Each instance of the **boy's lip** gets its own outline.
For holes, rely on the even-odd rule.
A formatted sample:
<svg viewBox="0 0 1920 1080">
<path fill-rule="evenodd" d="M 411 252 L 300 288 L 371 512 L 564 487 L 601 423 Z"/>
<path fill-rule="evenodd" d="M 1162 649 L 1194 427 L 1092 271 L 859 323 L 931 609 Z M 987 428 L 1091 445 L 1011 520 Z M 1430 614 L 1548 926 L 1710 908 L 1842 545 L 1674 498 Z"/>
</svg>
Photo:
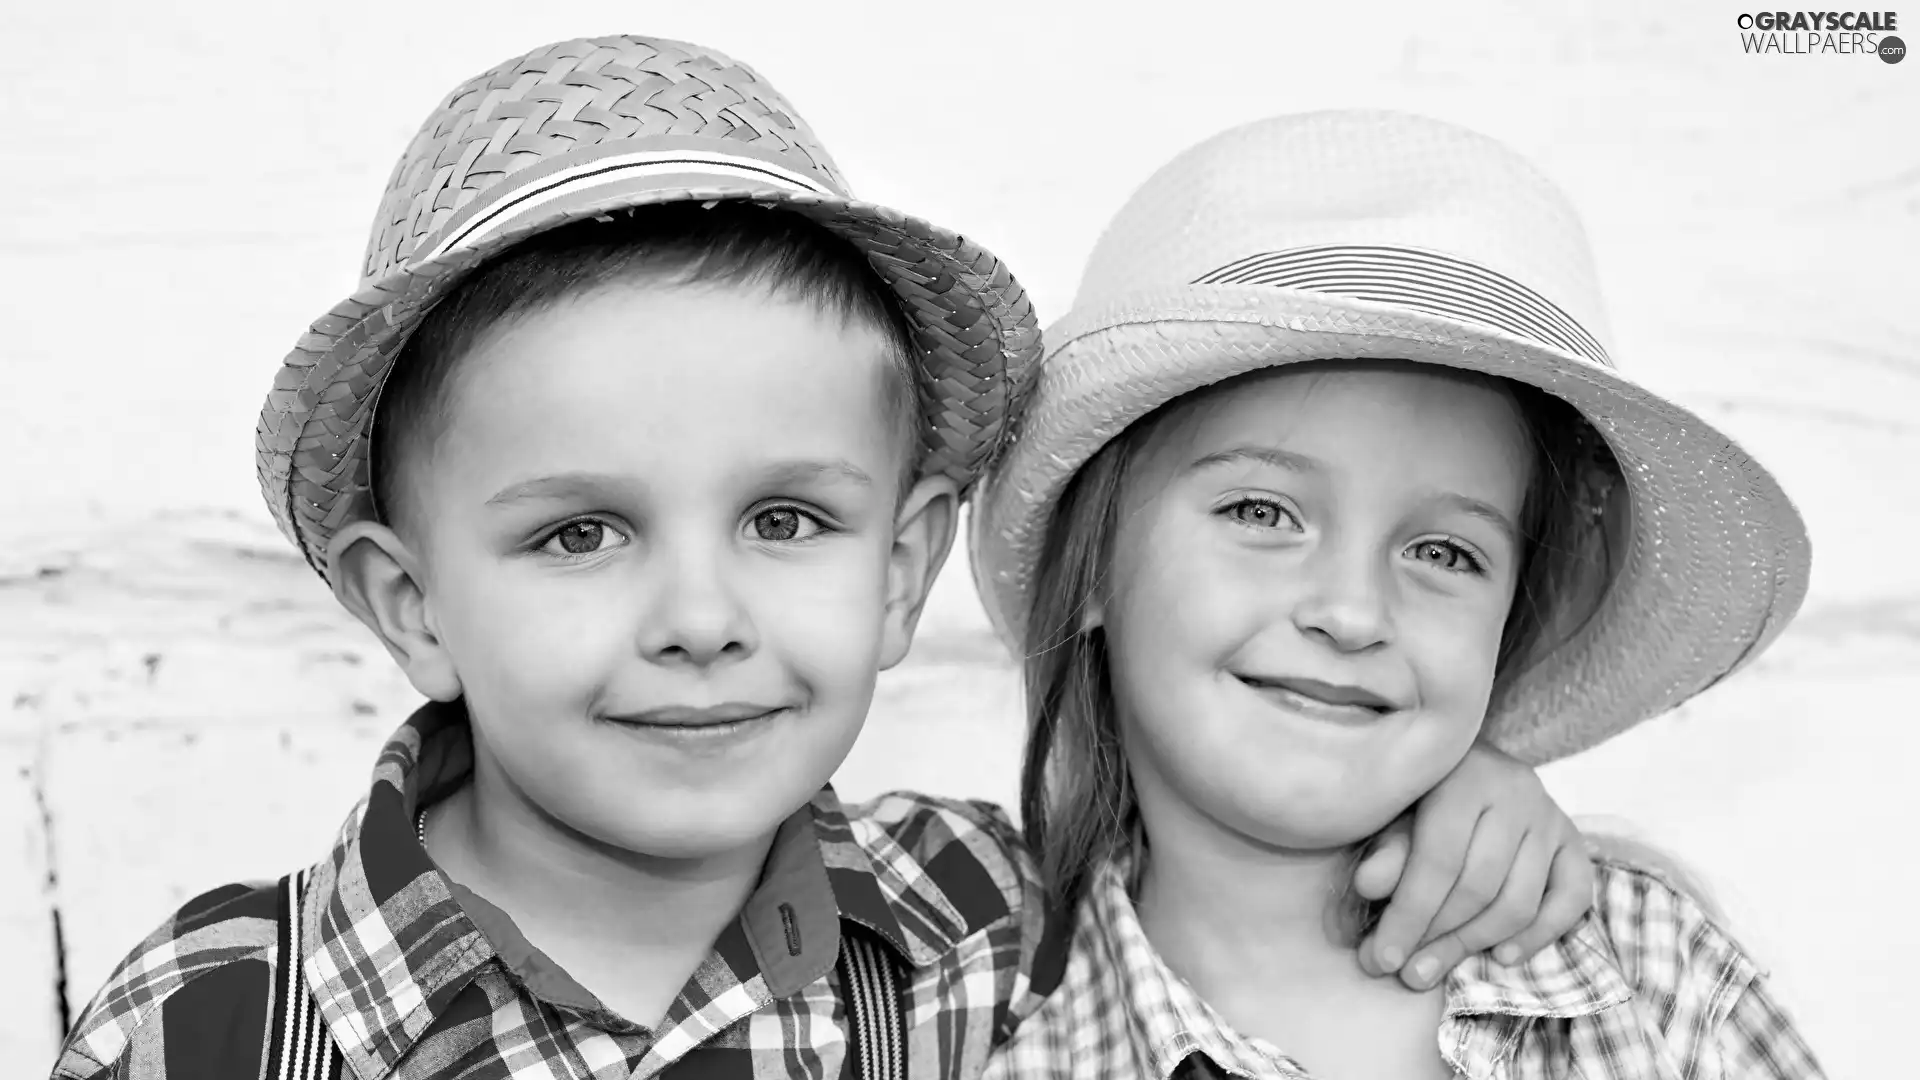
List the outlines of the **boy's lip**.
<svg viewBox="0 0 1920 1080">
<path fill-rule="evenodd" d="M 785 706 L 768 705 L 745 702 L 730 702 L 707 707 L 669 706 L 647 710 L 643 712 L 608 717 L 616 722 L 655 727 L 691 728 L 720 726 L 762 719 L 784 710 Z"/>
<path fill-rule="evenodd" d="M 1327 683 L 1305 677 L 1287 676 L 1260 676 L 1236 673 L 1240 681 L 1255 689 L 1279 689 L 1334 707 L 1360 708 L 1381 714 L 1398 710 L 1399 706 L 1387 698 L 1359 686 Z"/>
</svg>

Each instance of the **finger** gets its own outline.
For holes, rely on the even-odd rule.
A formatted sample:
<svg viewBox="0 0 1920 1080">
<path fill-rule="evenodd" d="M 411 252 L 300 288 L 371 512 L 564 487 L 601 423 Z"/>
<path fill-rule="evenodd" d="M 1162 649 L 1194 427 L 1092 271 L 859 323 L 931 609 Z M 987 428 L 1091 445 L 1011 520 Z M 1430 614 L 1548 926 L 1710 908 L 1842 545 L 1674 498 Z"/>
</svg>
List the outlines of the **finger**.
<svg viewBox="0 0 1920 1080">
<path fill-rule="evenodd" d="M 1378 836 L 1354 873 L 1354 889 L 1362 897 L 1371 901 L 1379 901 L 1391 896 L 1403 875 L 1411 842 L 1411 817 L 1403 814 Z"/>
<path fill-rule="evenodd" d="M 1431 987 L 1465 959 L 1504 942 L 1534 923 L 1549 881 L 1556 852 L 1553 842 L 1545 836 L 1530 835 L 1523 840 L 1510 863 L 1506 879 L 1493 901 L 1458 929 L 1443 934 L 1421 947 L 1402 971 L 1402 979 L 1410 988 L 1419 990 Z M 1513 962 L 1498 954 L 1494 957 L 1504 964 Z"/>
<path fill-rule="evenodd" d="M 1496 812 L 1482 815 L 1471 838 L 1460 877 L 1424 935 L 1426 942 L 1459 930 L 1488 911 L 1506 891 L 1522 851 L 1525 834 Z M 1523 928 L 1532 918 L 1544 889 L 1553 853 L 1551 845 L 1543 844 L 1533 886 L 1534 890 L 1523 918 L 1479 947 L 1486 948 Z"/>
<path fill-rule="evenodd" d="M 1397 972 L 1416 947 L 1457 881 L 1478 815 L 1463 814 L 1443 804 L 1422 806 L 1415 812 L 1407 866 L 1370 940 L 1362 945 L 1361 962 L 1370 972 L 1383 973 Z"/>
<path fill-rule="evenodd" d="M 1496 948 L 1496 958 L 1505 963 L 1515 963 L 1533 956 L 1550 943 L 1575 929 L 1592 909 L 1595 874 L 1591 859 L 1582 843 L 1562 845 L 1553 856 L 1545 894 L 1534 922 Z"/>
</svg>

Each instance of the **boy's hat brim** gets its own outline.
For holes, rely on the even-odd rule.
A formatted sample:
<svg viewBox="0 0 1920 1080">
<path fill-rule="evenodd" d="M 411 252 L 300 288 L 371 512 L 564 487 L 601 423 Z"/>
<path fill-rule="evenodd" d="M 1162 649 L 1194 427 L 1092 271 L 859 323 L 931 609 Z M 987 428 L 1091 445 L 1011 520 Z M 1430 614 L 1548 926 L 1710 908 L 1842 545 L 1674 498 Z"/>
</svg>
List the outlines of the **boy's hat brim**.
<svg viewBox="0 0 1920 1080">
<path fill-rule="evenodd" d="M 564 224 L 665 202 L 745 201 L 805 215 L 853 244 L 897 297 L 921 347 L 920 398 L 927 437 L 923 473 L 949 477 L 966 492 L 1000 446 L 1026 373 L 1040 353 L 1038 326 L 1023 290 L 997 258 L 974 242 L 924 220 L 852 198 L 836 167 L 800 117 L 752 70 L 703 47 L 655 39 L 616 37 L 559 43 L 504 63 L 455 90 L 427 121 L 396 168 L 373 231 L 362 287 L 313 324 L 284 362 L 263 407 L 256 433 L 257 466 L 264 497 L 282 530 L 324 579 L 329 540 L 346 523 L 372 517 L 368 438 L 381 386 L 394 360 L 426 313 L 473 269 L 517 242 Z"/>
<path fill-rule="evenodd" d="M 1519 674 L 1490 710 L 1484 734 L 1505 751 L 1535 764 L 1577 753 L 1674 707 L 1756 658 L 1789 623 L 1805 597 L 1812 558 L 1803 520 L 1774 477 L 1723 432 L 1615 371 L 1599 332 L 1597 298 L 1569 285 L 1591 276 L 1583 237 L 1554 225 L 1557 198 L 1495 143 L 1432 121 L 1367 112 L 1289 117 L 1232 131 L 1176 160 L 1136 195 L 1102 239 L 1076 308 L 1046 332 L 1046 353 L 1017 436 L 975 495 L 970 542 L 976 585 L 995 630 L 1024 656 L 1034 574 L 1057 501 L 1078 469 L 1129 425 L 1186 393 L 1253 371 L 1330 359 L 1409 360 L 1515 380 L 1556 395 L 1579 409 L 1608 443 L 1624 474 L 1624 496 L 1606 513 L 1622 547 L 1612 584 L 1570 638 Z M 1372 176 L 1368 155 L 1386 158 L 1411 195 L 1377 200 L 1382 216 L 1304 230 L 1305 244 L 1259 233 L 1265 210 L 1235 206 L 1216 189 L 1203 212 L 1177 190 L 1204 173 L 1308 205 L 1316 151 Z M 1426 208 L 1447 203 L 1451 181 L 1486 207 L 1483 223 L 1518 218 L 1509 231 L 1460 225 L 1469 212 L 1456 202 L 1438 228 L 1422 228 Z M 1274 177 L 1257 167 L 1268 154 L 1287 164 Z M 1435 238 L 1448 233 L 1482 241 L 1441 246 Z"/>
</svg>

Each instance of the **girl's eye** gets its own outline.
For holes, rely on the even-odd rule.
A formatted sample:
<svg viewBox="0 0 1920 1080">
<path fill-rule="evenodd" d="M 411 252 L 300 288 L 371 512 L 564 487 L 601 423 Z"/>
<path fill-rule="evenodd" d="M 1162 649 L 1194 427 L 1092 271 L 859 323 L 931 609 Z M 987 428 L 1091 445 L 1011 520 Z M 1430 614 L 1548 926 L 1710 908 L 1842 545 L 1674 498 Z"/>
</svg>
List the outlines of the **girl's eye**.
<svg viewBox="0 0 1920 1080">
<path fill-rule="evenodd" d="M 1243 499 L 1223 508 L 1232 519 L 1249 526 L 1264 529 L 1286 526 L 1299 527 L 1293 514 L 1278 502 L 1268 499 Z"/>
<path fill-rule="evenodd" d="M 810 515 L 791 507 L 773 507 L 757 512 L 751 520 L 751 526 L 756 539 L 769 542 L 788 542 L 807 539 L 821 531 L 820 523 Z"/>
<path fill-rule="evenodd" d="M 566 524 L 554 531 L 542 545 L 542 550 L 561 556 L 581 556 L 594 554 L 610 546 L 609 541 L 619 542 L 620 538 L 617 532 L 598 520 L 580 519 Z"/>
<path fill-rule="evenodd" d="M 1485 568 L 1473 552 L 1454 542 L 1441 540 L 1426 540 L 1415 543 L 1410 549 L 1410 553 L 1415 560 L 1451 572 L 1484 573 Z"/>
</svg>

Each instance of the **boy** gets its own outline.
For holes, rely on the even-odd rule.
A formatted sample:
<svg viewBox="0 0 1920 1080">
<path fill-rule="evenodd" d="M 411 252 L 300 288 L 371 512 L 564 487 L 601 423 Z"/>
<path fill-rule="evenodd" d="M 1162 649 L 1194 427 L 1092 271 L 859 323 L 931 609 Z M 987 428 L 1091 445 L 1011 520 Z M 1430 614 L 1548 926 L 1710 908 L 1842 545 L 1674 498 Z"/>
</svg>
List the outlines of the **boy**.
<svg viewBox="0 0 1920 1080">
<path fill-rule="evenodd" d="M 849 199 L 831 161 L 783 100 L 750 70 L 694 45 L 623 37 L 562 43 L 504 64 L 454 91 L 396 169 L 369 248 L 367 285 L 313 328 L 282 371 L 258 429 L 262 486 L 285 531 L 430 701 L 395 734 L 329 858 L 273 887 L 229 886 L 193 900 L 125 961 L 70 1034 L 56 1077 L 512 1077 L 973 1075 L 1050 982 L 1039 887 L 1010 822 L 993 807 L 901 795 L 846 809 L 826 786 L 862 725 L 878 672 L 899 662 L 953 536 L 959 500 L 999 444 L 1039 340 L 1024 294 L 995 258 L 959 235 Z M 1402 906 L 1409 932 L 1458 928 L 1451 959 L 1521 930 L 1541 944 L 1573 924 L 1589 904 L 1576 838 L 1526 768 L 1484 754 L 1427 806 L 1405 878 L 1389 857 L 1373 893 L 1424 896 Z M 1555 835 L 1555 890 L 1534 919 L 1548 867 L 1514 857 L 1524 830 Z"/>
</svg>

